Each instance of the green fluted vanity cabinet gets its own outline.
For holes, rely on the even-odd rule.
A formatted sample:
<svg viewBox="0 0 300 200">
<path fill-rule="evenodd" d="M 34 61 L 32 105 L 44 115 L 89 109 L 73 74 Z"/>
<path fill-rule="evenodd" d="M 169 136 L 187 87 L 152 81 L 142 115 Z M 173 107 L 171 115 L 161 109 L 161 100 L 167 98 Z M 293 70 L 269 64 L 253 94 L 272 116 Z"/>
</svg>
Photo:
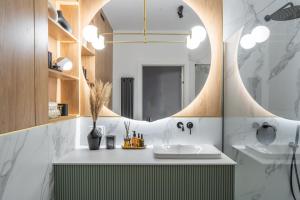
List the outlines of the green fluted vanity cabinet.
<svg viewBox="0 0 300 200">
<path fill-rule="evenodd" d="M 55 200 L 234 200 L 234 166 L 226 165 L 211 166 L 197 165 L 57 165 L 54 167 L 55 181 Z"/>
<path fill-rule="evenodd" d="M 54 163 L 54 178 L 55 200 L 234 200 L 234 164 L 219 164 L 213 159 L 208 165 L 202 163 L 206 161 L 198 161 L 194 160 L 189 163 L 184 164 L 184 160 L 175 161 L 159 160 L 153 158 L 151 151 L 142 155 L 141 151 L 134 155 L 130 155 L 123 153 L 123 158 L 127 156 L 129 160 L 135 156 L 140 157 L 139 161 L 136 160 L 131 162 L 121 161 L 122 157 L 113 152 L 108 154 L 99 151 L 98 156 L 96 152 L 75 153 L 74 159 L 70 163 L 67 159 L 58 163 Z M 87 154 L 89 158 L 80 159 Z M 92 160 L 92 162 L 87 162 L 87 160 Z"/>
</svg>

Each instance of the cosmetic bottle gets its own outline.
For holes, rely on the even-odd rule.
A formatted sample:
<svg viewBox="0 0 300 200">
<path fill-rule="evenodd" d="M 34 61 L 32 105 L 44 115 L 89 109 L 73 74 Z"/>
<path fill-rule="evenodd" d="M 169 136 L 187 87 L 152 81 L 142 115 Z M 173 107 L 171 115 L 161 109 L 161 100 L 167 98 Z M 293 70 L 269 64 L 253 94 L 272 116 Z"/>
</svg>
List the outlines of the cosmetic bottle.
<svg viewBox="0 0 300 200">
<path fill-rule="evenodd" d="M 140 133 L 138 133 L 137 142 L 137 147 L 141 147 L 141 142 Z"/>
<path fill-rule="evenodd" d="M 141 134 L 140 143 L 140 147 L 144 147 L 144 141 L 143 134 Z"/>
<path fill-rule="evenodd" d="M 137 132 L 133 131 L 133 135 L 131 139 L 131 143 L 132 147 L 137 147 L 137 142 L 136 133 Z"/>
</svg>

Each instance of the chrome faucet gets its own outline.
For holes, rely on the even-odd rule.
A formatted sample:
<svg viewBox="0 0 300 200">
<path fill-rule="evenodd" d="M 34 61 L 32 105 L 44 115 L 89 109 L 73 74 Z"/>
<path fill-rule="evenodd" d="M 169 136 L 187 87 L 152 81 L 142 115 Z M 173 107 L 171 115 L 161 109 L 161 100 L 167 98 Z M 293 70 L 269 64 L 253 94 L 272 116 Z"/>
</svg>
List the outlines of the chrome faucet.
<svg viewBox="0 0 300 200">
<path fill-rule="evenodd" d="M 293 150 L 293 152 L 297 152 L 296 151 L 299 146 L 298 143 L 299 145 L 299 137 L 300 129 L 300 125 L 297 125 L 296 134 L 295 138 L 295 142 L 290 142 L 289 145 Z"/>
</svg>

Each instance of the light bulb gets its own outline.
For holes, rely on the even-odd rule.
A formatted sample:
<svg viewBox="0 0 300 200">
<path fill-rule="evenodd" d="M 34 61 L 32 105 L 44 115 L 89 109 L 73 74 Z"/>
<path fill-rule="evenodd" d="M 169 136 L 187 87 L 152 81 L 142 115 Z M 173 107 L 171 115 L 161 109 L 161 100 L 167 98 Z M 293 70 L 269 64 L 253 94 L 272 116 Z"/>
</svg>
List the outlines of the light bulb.
<svg viewBox="0 0 300 200">
<path fill-rule="evenodd" d="M 241 44 L 242 48 L 246 49 L 250 49 L 254 47 L 256 44 L 256 43 L 252 35 L 251 34 L 247 34 L 243 36 L 240 41 L 240 46 Z"/>
<path fill-rule="evenodd" d="M 192 28 L 192 39 L 199 40 L 201 42 L 205 40 L 206 38 L 206 33 L 207 35 L 205 28 L 201 26 L 196 26 Z"/>
<path fill-rule="evenodd" d="M 261 43 L 266 41 L 269 37 L 270 35 L 270 31 L 268 27 L 264 26 L 257 26 L 252 30 L 251 34 L 254 39 L 257 43 Z"/>
<path fill-rule="evenodd" d="M 205 28 L 201 26 L 196 26 L 191 29 L 191 35 L 187 36 L 187 48 L 192 50 L 198 48 L 198 47 L 202 41 L 204 41 L 206 37 L 206 33 L 207 35 Z"/>
<path fill-rule="evenodd" d="M 102 35 L 98 35 L 100 36 L 95 40 L 92 42 L 93 49 L 94 48 L 97 50 L 101 50 L 105 48 L 105 42 L 104 44 L 105 39 Z"/>
<path fill-rule="evenodd" d="M 97 36 L 98 30 L 96 26 L 92 25 L 88 25 L 84 27 L 83 32 L 83 38 L 88 42 L 92 42 L 96 40 L 97 40 Z"/>
<path fill-rule="evenodd" d="M 201 43 L 200 40 L 196 40 L 191 37 L 192 36 L 187 36 L 187 43 L 186 44 L 187 48 L 192 50 L 197 48 L 200 44 Z"/>
</svg>

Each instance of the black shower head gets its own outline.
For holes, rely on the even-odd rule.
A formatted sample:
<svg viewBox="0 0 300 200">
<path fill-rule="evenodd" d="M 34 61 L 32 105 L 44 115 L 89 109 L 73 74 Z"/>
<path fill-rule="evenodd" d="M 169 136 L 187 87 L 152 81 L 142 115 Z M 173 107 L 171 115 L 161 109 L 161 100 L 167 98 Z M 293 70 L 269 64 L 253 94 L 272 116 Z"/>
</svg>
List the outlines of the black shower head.
<svg viewBox="0 0 300 200">
<path fill-rule="evenodd" d="M 300 7 L 299 5 L 295 6 L 294 5 L 292 2 L 290 2 L 281 7 L 281 8 L 270 15 L 266 15 L 264 19 L 268 22 L 268 21 L 272 20 L 277 21 L 285 21 L 300 18 Z"/>
<path fill-rule="evenodd" d="M 185 6 L 181 5 L 177 8 L 177 13 L 179 18 L 183 18 L 183 11 L 184 7 Z"/>
</svg>

